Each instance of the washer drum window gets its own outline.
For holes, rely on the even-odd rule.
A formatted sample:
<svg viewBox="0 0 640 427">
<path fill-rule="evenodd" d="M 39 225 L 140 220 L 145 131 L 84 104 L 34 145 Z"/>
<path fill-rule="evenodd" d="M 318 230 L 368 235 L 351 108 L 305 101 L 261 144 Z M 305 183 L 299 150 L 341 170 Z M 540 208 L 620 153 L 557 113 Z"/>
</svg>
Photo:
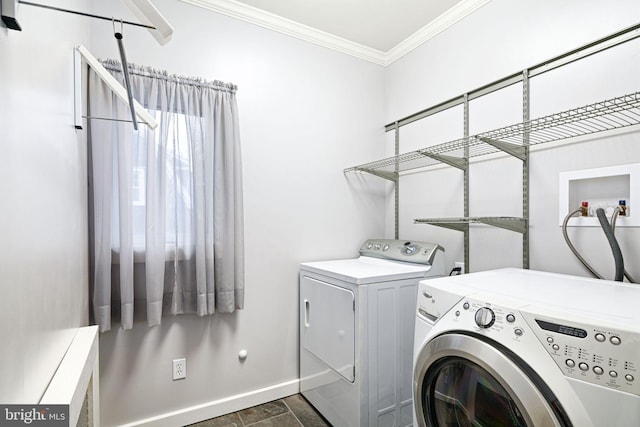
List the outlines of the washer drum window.
<svg viewBox="0 0 640 427">
<path fill-rule="evenodd" d="M 418 355 L 414 376 L 415 394 L 414 399 L 419 426 L 427 427 L 467 426 L 500 427 L 568 426 L 572 425 L 557 399 L 537 375 L 518 357 L 496 343 L 487 341 L 484 337 L 461 333 L 452 333 L 439 336 L 428 342 Z"/>
</svg>

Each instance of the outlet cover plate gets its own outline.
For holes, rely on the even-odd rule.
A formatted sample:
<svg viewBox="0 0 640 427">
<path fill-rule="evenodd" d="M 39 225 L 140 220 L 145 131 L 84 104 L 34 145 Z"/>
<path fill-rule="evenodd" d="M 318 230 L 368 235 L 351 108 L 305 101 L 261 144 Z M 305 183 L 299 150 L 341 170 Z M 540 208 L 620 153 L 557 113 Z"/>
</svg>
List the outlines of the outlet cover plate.
<svg viewBox="0 0 640 427">
<path fill-rule="evenodd" d="M 182 358 L 180 359 L 174 359 L 173 362 L 173 380 L 177 380 L 186 378 L 186 358 Z"/>
</svg>

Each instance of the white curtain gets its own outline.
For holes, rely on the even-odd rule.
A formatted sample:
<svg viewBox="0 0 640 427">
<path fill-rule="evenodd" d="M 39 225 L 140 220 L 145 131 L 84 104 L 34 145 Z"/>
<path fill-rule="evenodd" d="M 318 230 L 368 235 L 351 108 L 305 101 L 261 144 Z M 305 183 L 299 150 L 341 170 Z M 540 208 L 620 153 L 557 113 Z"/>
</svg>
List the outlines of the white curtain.
<svg viewBox="0 0 640 427">
<path fill-rule="evenodd" d="M 150 326 L 159 325 L 163 314 L 195 313 L 202 316 L 220 312 L 227 313 L 244 307 L 244 256 L 241 158 L 235 85 L 181 77 L 142 67 L 129 65 L 134 96 L 160 123 L 154 131 L 140 122 L 137 131 L 133 131 L 128 104 L 117 98 L 94 72 L 89 71 L 90 206 L 91 228 L 93 316 L 101 331 L 110 330 L 112 318 L 119 319 L 123 329 L 131 329 L 135 319 L 146 319 Z M 120 63 L 105 60 L 104 65 L 120 82 L 124 82 Z"/>
</svg>

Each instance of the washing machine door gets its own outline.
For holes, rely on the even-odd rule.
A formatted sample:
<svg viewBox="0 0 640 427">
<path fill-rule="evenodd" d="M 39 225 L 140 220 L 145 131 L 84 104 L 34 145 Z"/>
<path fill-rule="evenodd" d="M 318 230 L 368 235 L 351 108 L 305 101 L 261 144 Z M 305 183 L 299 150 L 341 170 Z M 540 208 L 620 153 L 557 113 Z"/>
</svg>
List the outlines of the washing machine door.
<svg viewBox="0 0 640 427">
<path fill-rule="evenodd" d="M 441 335 L 426 343 L 416 358 L 414 370 L 414 399 L 417 421 L 420 426 L 437 427 L 471 426 L 484 427 L 507 427 L 572 426 L 568 417 L 551 391 L 531 368 L 506 348 L 479 335 L 462 332 Z"/>
</svg>

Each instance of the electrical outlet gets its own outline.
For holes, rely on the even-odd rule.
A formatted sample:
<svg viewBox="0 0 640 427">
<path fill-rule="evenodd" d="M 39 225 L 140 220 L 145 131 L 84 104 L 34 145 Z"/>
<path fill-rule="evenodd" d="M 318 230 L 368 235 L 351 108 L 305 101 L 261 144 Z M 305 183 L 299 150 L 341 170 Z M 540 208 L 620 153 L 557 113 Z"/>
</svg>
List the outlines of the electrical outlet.
<svg viewBox="0 0 640 427">
<path fill-rule="evenodd" d="M 177 380 L 186 378 L 186 358 L 182 358 L 180 359 L 174 359 L 173 362 L 173 380 Z"/>
<path fill-rule="evenodd" d="M 455 262 L 454 264 L 454 268 L 460 268 L 460 273 L 458 274 L 465 274 L 465 267 L 464 262 Z"/>
</svg>

